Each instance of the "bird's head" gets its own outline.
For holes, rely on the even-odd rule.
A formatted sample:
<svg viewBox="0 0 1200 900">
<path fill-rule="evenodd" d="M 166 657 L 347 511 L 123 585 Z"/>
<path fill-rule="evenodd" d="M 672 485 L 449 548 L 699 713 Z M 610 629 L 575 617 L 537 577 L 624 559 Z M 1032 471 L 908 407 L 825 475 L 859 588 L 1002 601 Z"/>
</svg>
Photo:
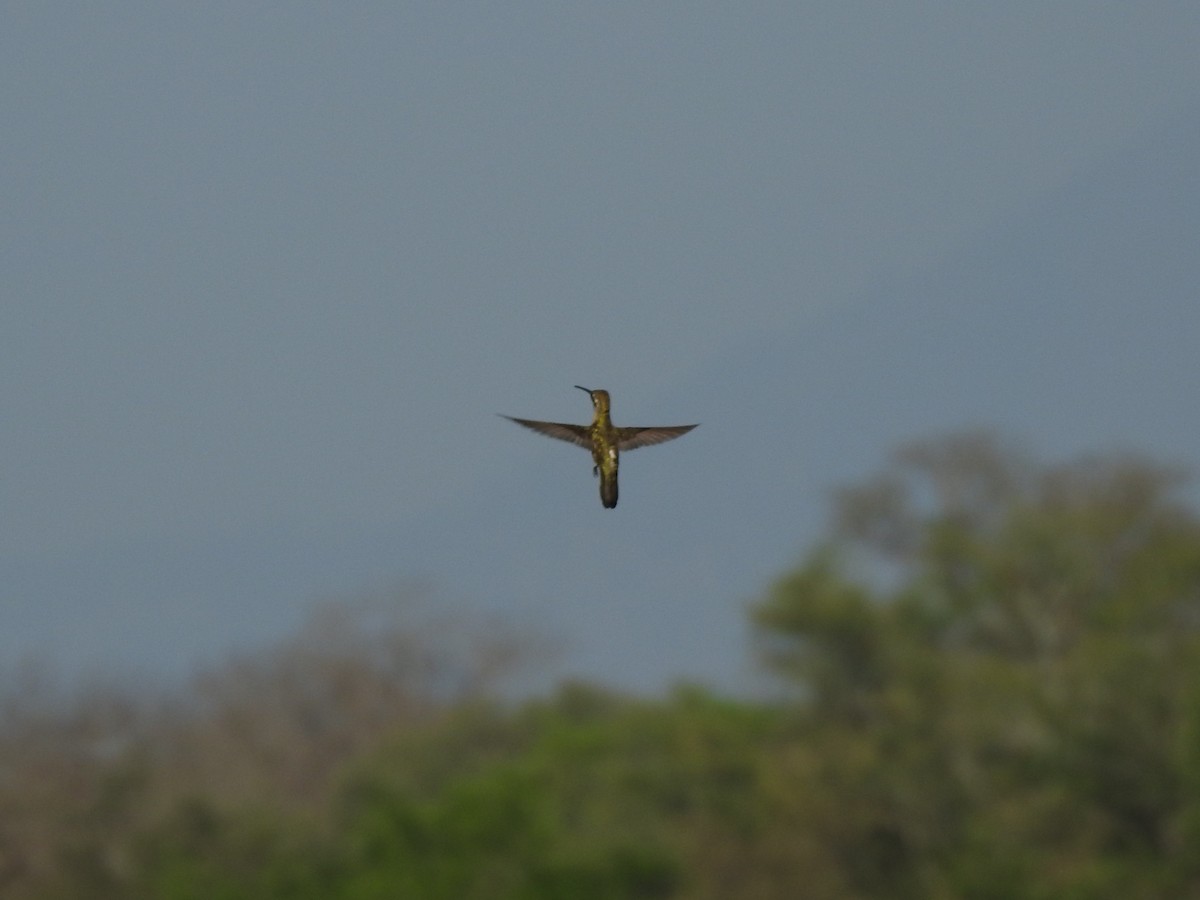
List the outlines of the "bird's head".
<svg viewBox="0 0 1200 900">
<path fill-rule="evenodd" d="M 609 412 L 610 402 L 610 398 L 608 392 L 602 389 L 589 389 L 575 384 L 575 387 L 588 393 L 596 411 Z"/>
</svg>

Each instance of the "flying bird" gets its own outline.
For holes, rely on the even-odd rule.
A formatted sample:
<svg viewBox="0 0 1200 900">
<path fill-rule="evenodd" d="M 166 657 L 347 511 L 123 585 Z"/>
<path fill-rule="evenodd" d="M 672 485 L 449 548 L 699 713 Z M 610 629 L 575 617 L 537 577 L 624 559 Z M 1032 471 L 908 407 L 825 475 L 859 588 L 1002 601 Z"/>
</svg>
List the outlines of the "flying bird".
<svg viewBox="0 0 1200 900">
<path fill-rule="evenodd" d="M 610 396 L 606 390 L 585 388 L 577 385 L 575 387 L 588 393 L 594 408 L 594 418 L 591 426 L 530 420 L 508 416 L 503 417 L 544 435 L 566 441 L 591 451 L 594 463 L 594 475 L 599 477 L 600 495 L 603 507 L 609 509 L 616 507 L 618 498 L 618 472 L 620 452 L 661 443 L 674 439 L 694 429 L 698 425 L 637 427 L 615 427 L 610 420 Z"/>
</svg>

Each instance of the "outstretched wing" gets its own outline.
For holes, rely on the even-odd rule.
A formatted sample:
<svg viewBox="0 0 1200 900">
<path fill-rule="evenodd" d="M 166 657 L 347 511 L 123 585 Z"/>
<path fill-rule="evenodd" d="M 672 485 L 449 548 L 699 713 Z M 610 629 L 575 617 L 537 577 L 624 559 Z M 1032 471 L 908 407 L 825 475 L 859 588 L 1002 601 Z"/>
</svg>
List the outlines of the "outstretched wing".
<svg viewBox="0 0 1200 900">
<path fill-rule="evenodd" d="M 586 426 L 571 424 L 537 421 L 501 415 L 502 417 L 544 435 L 562 440 L 590 450 L 592 446 L 589 430 Z"/>
<path fill-rule="evenodd" d="M 624 451 L 662 443 L 678 437 L 694 429 L 696 424 L 679 426 L 633 427 L 624 427 L 616 429 L 618 436 L 617 446 L 619 450 Z"/>
</svg>

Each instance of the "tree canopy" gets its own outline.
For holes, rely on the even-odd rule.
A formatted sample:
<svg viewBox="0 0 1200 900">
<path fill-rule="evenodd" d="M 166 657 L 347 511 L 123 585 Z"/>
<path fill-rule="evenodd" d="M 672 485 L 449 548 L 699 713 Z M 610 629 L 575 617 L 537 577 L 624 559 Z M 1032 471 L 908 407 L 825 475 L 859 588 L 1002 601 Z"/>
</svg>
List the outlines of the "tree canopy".
<svg viewBox="0 0 1200 900">
<path fill-rule="evenodd" d="M 504 702 L 487 685 L 512 646 L 466 641 L 477 657 L 439 649 L 435 635 L 385 630 L 368 639 L 324 626 L 273 654 L 233 664 L 196 685 L 197 698 L 167 713 L 141 713 L 120 698 L 89 696 L 72 709 L 9 702 L 0 725 L 0 891 L 15 898 L 585 898 L 1055 898 L 1200 897 L 1200 519 L 1183 498 L 1180 474 L 1132 455 L 1043 464 L 984 434 L 962 434 L 902 448 L 878 475 L 838 492 L 825 538 L 752 607 L 757 651 L 784 689 L 769 699 L 730 698 L 687 686 L 661 698 L 630 698 L 587 684 L 565 684 L 548 697 Z"/>
<path fill-rule="evenodd" d="M 806 747 L 821 759 L 824 784 L 854 801 L 840 816 L 839 841 L 859 868 L 856 891 L 876 896 L 1183 896 L 1200 891 L 1197 774 L 1200 746 L 1200 521 L 1178 498 L 1179 475 L 1136 458 L 1088 459 L 1040 466 L 981 434 L 970 434 L 904 448 L 882 474 L 839 495 L 831 538 L 755 610 L 764 656 L 798 685 L 811 737 Z"/>
</svg>

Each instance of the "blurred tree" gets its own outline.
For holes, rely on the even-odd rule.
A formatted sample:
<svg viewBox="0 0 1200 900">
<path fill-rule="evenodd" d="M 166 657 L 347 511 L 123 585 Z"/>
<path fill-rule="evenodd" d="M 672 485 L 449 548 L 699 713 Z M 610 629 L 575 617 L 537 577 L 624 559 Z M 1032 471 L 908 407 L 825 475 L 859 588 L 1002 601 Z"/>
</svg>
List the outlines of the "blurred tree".
<svg viewBox="0 0 1200 900">
<path fill-rule="evenodd" d="M 155 697 L 130 686 L 92 685 L 74 692 L 57 689 L 51 678 L 34 667 L 11 675 L 0 686 L 0 896 L 7 898 L 174 896 L 165 873 L 185 873 L 191 896 L 210 896 L 225 868 L 263 890 L 247 896 L 278 896 L 248 875 L 292 846 L 293 823 L 319 819 L 335 789 L 339 770 L 395 731 L 428 726 L 460 704 L 476 703 L 494 693 L 503 677 L 522 662 L 528 642 L 479 623 L 432 621 L 413 604 L 385 597 L 321 607 L 295 638 L 253 656 L 238 657 L 198 677 L 185 695 Z"/>
<path fill-rule="evenodd" d="M 325 605 L 315 610 L 298 635 L 272 648 L 225 661 L 220 667 L 197 677 L 191 692 L 192 709 L 184 710 L 172 732 L 171 761 L 193 787 L 207 796 L 243 804 L 249 799 L 301 808 L 322 803 L 337 768 L 396 729 L 426 724 L 457 704 L 489 696 L 514 669 L 526 661 L 532 642 L 501 629 L 467 621 L 432 621 L 421 614 L 415 603 L 384 597 Z"/>
<path fill-rule="evenodd" d="M 23 683 L 0 696 L 0 895 L 17 900 L 405 898 L 778 900 L 798 898 L 1200 898 L 1200 520 L 1179 499 L 1177 474 L 1131 457 L 1042 465 L 983 434 L 967 434 L 903 448 L 879 476 L 839 493 L 829 538 L 754 609 L 761 651 L 794 695 L 772 703 L 722 699 L 695 687 L 641 700 L 570 682 L 548 697 L 506 704 L 489 687 L 523 651 L 523 643 L 469 626 L 416 628 L 404 607 L 352 606 L 319 617 L 293 641 L 210 672 L 173 706 L 155 710 L 118 691 L 95 689 L 66 703 Z"/>
<path fill-rule="evenodd" d="M 755 612 L 764 657 L 800 687 L 816 762 L 794 789 L 810 793 L 797 803 L 809 809 L 828 793 L 819 822 L 852 890 L 862 896 L 1200 896 L 1196 849 L 1200 658 L 1200 521 L 1177 500 L 1178 475 L 1133 457 L 1039 466 L 979 433 L 904 448 L 883 475 L 839 495 L 835 533 L 797 572 L 783 579 Z"/>
<path fill-rule="evenodd" d="M 387 896 L 521 898 L 663 898 L 680 896 L 685 880 L 683 861 L 696 858 L 724 838 L 746 845 L 760 828 L 759 747 L 775 730 L 775 712 L 715 699 L 702 691 L 681 691 L 671 702 L 630 700 L 581 684 L 567 684 L 553 697 L 505 714 L 483 707 L 468 708 L 425 734 L 409 734 L 366 761 L 347 787 L 337 832 L 345 837 L 340 856 L 350 881 L 378 884 Z"/>
</svg>

